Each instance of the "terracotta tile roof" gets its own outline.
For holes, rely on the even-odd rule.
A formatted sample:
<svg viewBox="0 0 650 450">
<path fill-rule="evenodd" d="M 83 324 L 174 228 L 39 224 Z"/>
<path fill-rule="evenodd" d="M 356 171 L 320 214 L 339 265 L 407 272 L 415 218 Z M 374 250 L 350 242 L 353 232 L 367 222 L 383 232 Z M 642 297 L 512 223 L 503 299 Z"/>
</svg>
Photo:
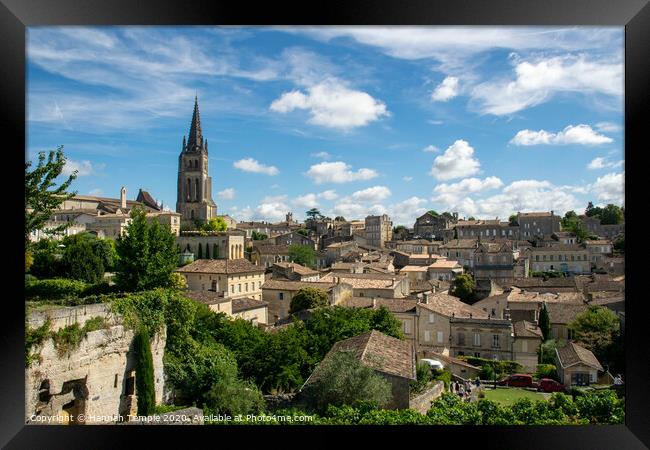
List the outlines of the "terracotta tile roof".
<svg viewBox="0 0 650 450">
<path fill-rule="evenodd" d="M 258 252 L 262 255 L 289 255 L 289 245 L 276 245 L 270 244 L 272 245 L 265 245 L 255 246 L 253 249 L 254 252 Z"/>
<path fill-rule="evenodd" d="M 556 252 L 563 251 L 561 252 L 570 251 L 586 251 L 586 249 L 583 245 L 577 244 L 565 244 L 559 243 L 553 246 L 541 247 L 530 247 L 529 250 L 531 253 L 546 252 Z"/>
<path fill-rule="evenodd" d="M 512 291 L 508 294 L 508 302 L 544 302 L 551 303 L 574 304 L 584 304 L 586 299 L 584 294 L 581 292 L 550 292 L 542 293 L 534 291 L 521 290 L 514 287 Z"/>
<path fill-rule="evenodd" d="M 428 268 L 435 269 L 451 269 L 462 268 L 462 266 L 457 262 L 459 261 L 451 260 L 443 260 L 441 259 L 429 265 Z"/>
<path fill-rule="evenodd" d="M 586 304 L 569 304 L 547 303 L 546 307 L 552 324 L 567 324 L 574 320 L 577 315 L 587 310 L 589 306 Z"/>
<path fill-rule="evenodd" d="M 375 298 L 375 304 L 374 309 L 378 309 L 382 306 L 385 306 L 389 311 L 402 313 L 411 312 L 415 312 L 417 303 L 417 300 L 400 298 Z M 373 308 L 373 298 L 369 297 L 351 297 L 344 301 L 339 305 L 354 308 Z"/>
<path fill-rule="evenodd" d="M 440 246 L 440 249 L 452 249 L 450 248 L 459 249 L 475 249 L 479 242 L 475 239 L 453 239 L 447 243 Z"/>
<path fill-rule="evenodd" d="M 255 265 L 245 259 L 224 260 L 202 259 L 198 259 L 191 263 L 176 270 L 177 272 L 184 273 L 209 273 L 226 274 L 249 273 L 264 273 L 264 268 Z"/>
<path fill-rule="evenodd" d="M 366 366 L 383 373 L 413 380 L 416 378 L 415 371 L 415 357 L 412 345 L 408 342 L 383 334 L 375 329 L 357 336 L 337 342 L 333 346 L 306 383 L 316 381 L 319 377 L 319 368 L 334 354 L 341 351 L 350 351 Z"/>
<path fill-rule="evenodd" d="M 277 262 L 272 265 L 287 269 L 292 269 L 292 271 L 301 275 L 318 275 L 319 272 L 310 268 L 296 263 L 284 262 Z"/>
<path fill-rule="evenodd" d="M 528 278 L 515 279 L 510 285 L 528 290 L 535 290 L 535 288 L 542 288 L 559 287 L 570 288 L 577 290 L 575 279 L 572 277 L 568 277 L 550 278 L 546 280 L 540 277 L 532 277 Z"/>
<path fill-rule="evenodd" d="M 297 291 L 302 288 L 310 287 L 322 289 L 328 291 L 332 289 L 336 286 L 336 283 L 328 282 L 323 282 L 293 281 L 288 281 L 275 279 L 271 279 L 265 281 L 262 286 L 262 289 L 268 289 L 292 291 Z"/>
<path fill-rule="evenodd" d="M 334 278 L 338 278 L 342 282 L 349 284 L 356 289 L 379 289 L 392 288 L 406 277 L 397 275 L 377 273 L 366 273 L 362 274 L 344 273 L 330 273 L 321 278 L 321 281 L 333 282 Z"/>
<path fill-rule="evenodd" d="M 427 271 L 429 266 L 421 265 L 409 265 L 402 267 L 399 271 L 399 273 L 406 272 L 425 272 Z"/>
<path fill-rule="evenodd" d="M 268 302 L 251 298 L 238 298 L 232 300 L 232 312 L 235 313 L 266 307 L 268 306 Z"/>
<path fill-rule="evenodd" d="M 213 291 L 199 290 L 188 290 L 183 293 L 186 297 L 207 305 L 217 304 L 222 303 L 227 303 L 231 301 L 231 299 L 223 297 L 223 293 L 218 293 Z"/>
<path fill-rule="evenodd" d="M 433 294 L 435 295 L 430 295 L 427 303 L 419 303 L 418 306 L 431 311 L 436 312 L 447 317 L 467 317 L 471 314 L 473 318 L 488 319 L 488 314 L 483 310 L 462 302 L 456 297 L 446 294 Z"/>
<path fill-rule="evenodd" d="M 515 337 L 538 338 L 543 338 L 543 334 L 540 328 L 536 324 L 523 320 L 525 321 L 521 321 L 515 322 L 513 326 L 514 330 Z"/>
<path fill-rule="evenodd" d="M 584 348 L 573 342 L 569 342 L 565 347 L 556 350 L 557 355 L 560 363 L 563 368 L 567 368 L 577 364 L 583 364 L 603 372 L 604 369 L 592 352 Z"/>
<path fill-rule="evenodd" d="M 599 240 L 587 240 L 583 243 L 588 246 L 591 245 L 610 245 L 613 243 L 609 240 L 605 239 L 601 239 Z"/>
</svg>

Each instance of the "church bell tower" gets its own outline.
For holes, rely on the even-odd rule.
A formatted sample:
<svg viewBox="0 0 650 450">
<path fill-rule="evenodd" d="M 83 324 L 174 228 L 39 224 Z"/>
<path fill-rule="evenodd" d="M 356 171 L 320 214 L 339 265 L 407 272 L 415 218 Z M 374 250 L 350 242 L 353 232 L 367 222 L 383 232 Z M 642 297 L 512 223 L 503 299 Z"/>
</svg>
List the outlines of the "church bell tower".
<svg viewBox="0 0 650 450">
<path fill-rule="evenodd" d="M 182 215 L 182 221 L 186 223 L 195 221 L 206 222 L 217 215 L 217 206 L 212 198 L 211 178 L 208 169 L 208 141 L 203 139 L 200 120 L 198 97 L 195 97 L 194 109 L 188 139 L 184 135 L 179 161 L 176 211 Z"/>
</svg>

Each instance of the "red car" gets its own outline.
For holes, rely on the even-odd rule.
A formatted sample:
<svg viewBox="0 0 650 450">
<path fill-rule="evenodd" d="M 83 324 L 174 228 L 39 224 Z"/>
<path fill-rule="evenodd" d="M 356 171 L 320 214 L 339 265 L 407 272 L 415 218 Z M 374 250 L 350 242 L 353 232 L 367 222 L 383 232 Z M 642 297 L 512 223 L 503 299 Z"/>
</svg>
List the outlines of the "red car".
<svg viewBox="0 0 650 450">
<path fill-rule="evenodd" d="M 498 382 L 497 384 L 501 386 L 518 387 L 533 387 L 533 379 L 531 375 L 527 374 L 513 374 Z"/>
<path fill-rule="evenodd" d="M 549 393 L 554 392 L 560 392 L 567 393 L 567 388 L 563 384 L 551 379 L 546 378 L 542 378 L 539 382 L 537 387 L 537 391 Z"/>
</svg>

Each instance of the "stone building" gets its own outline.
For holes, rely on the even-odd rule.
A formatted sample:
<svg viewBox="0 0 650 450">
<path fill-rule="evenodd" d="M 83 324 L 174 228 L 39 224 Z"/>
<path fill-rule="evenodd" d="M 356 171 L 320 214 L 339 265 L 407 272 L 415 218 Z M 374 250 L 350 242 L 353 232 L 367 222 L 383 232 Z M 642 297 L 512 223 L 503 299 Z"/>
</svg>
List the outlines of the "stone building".
<svg viewBox="0 0 650 450">
<path fill-rule="evenodd" d="M 264 269 L 251 263 L 246 259 L 223 260 L 201 259 L 175 270 L 186 278 L 189 290 L 213 291 L 221 294 L 225 297 L 234 298 L 251 298 L 261 300 L 262 296 L 261 287 L 265 280 Z"/>
<path fill-rule="evenodd" d="M 523 239 L 528 239 L 540 236 L 549 236 L 561 230 L 561 217 L 554 214 L 554 210 L 549 212 L 537 212 L 523 213 L 519 212 L 517 216 L 520 232 L 520 237 Z"/>
<path fill-rule="evenodd" d="M 245 253 L 244 241 L 244 237 L 242 233 L 238 231 L 213 232 L 203 232 L 183 231 L 176 239 L 177 246 L 180 252 L 189 252 L 193 254 L 195 260 L 202 259 L 239 259 L 244 258 Z"/>
<path fill-rule="evenodd" d="M 430 212 L 427 212 L 416 219 L 414 226 L 414 235 L 423 238 L 440 238 L 443 230 L 451 228 L 456 222 L 458 217 L 456 212 L 452 218 L 442 215 L 435 215 Z"/>
<path fill-rule="evenodd" d="M 294 231 L 289 233 L 283 234 L 275 237 L 274 240 L 276 245 L 285 245 L 289 246 L 294 245 L 300 245 L 307 246 L 314 249 L 316 248 L 316 243 L 310 238 Z"/>
<path fill-rule="evenodd" d="M 320 275 L 318 271 L 296 263 L 283 262 L 273 263 L 271 267 L 273 279 L 284 279 L 294 281 L 319 281 Z"/>
<path fill-rule="evenodd" d="M 385 408 L 390 409 L 408 409 L 410 396 L 410 382 L 416 379 L 415 362 L 415 353 L 410 343 L 384 334 L 375 329 L 357 336 L 340 341 L 334 344 L 323 360 L 306 381 L 305 386 L 318 380 L 321 375 L 320 369 L 336 352 L 349 351 L 365 366 L 370 367 L 389 382 L 391 386 L 391 398 Z"/>
<path fill-rule="evenodd" d="M 515 269 L 519 256 L 519 252 L 513 249 L 511 241 L 502 241 L 500 242 L 486 242 L 480 243 L 474 254 L 474 258 L 473 271 L 475 280 L 489 280 L 501 285 L 507 284 L 513 281 L 515 276 Z"/>
<path fill-rule="evenodd" d="M 474 239 L 478 238 L 487 239 L 507 239 L 514 240 L 519 238 L 519 226 L 515 225 L 511 225 L 507 222 L 502 222 L 497 219 L 492 220 L 460 220 L 454 226 L 457 239 Z"/>
<path fill-rule="evenodd" d="M 290 262 L 289 251 L 289 245 L 277 245 L 271 244 L 269 245 L 264 245 L 254 246 L 251 253 L 251 262 L 263 268 L 269 268 L 274 264 L 280 262 Z"/>
<path fill-rule="evenodd" d="M 603 372 L 604 369 L 598 360 L 591 351 L 580 346 L 573 342 L 569 342 L 566 346 L 556 349 L 556 365 L 560 381 L 567 387 L 577 385 L 579 386 L 593 384 L 597 383 L 599 372 Z"/>
<path fill-rule="evenodd" d="M 297 294 L 300 289 L 309 287 L 324 290 L 328 295 L 331 306 L 337 304 L 353 296 L 352 287 L 348 284 L 330 280 L 315 282 L 293 281 L 274 279 L 270 279 L 265 281 L 262 286 L 263 300 L 268 303 L 268 314 L 270 323 L 275 323 L 289 316 L 289 311 L 292 298 Z"/>
<path fill-rule="evenodd" d="M 384 247 L 386 241 L 390 241 L 392 238 L 392 222 L 389 216 L 385 214 L 378 216 L 367 216 L 365 220 L 365 239 L 367 245 L 380 248 Z"/>
<path fill-rule="evenodd" d="M 568 245 L 560 244 L 550 247 L 535 247 L 528 249 L 527 254 L 530 260 L 530 270 L 535 272 L 554 271 L 558 271 L 570 274 L 589 274 L 591 271 L 591 264 L 589 260 L 589 253 L 584 245 Z"/>
<path fill-rule="evenodd" d="M 520 363 L 524 366 L 524 370 L 529 373 L 535 373 L 538 362 L 538 356 L 537 352 L 543 340 L 543 336 L 542 332 L 536 323 L 525 321 L 518 321 L 513 324 L 514 332 L 513 355 L 513 360 Z"/>
<path fill-rule="evenodd" d="M 449 319 L 452 338 L 450 350 L 450 354 L 454 356 L 461 356 L 465 355 L 498 360 L 512 360 L 514 338 L 513 325 L 509 319 L 479 318 L 463 316 L 463 317 L 455 316 Z"/>
<path fill-rule="evenodd" d="M 410 293 L 410 285 L 408 276 L 391 274 L 371 273 L 328 273 L 319 280 L 323 282 L 340 283 L 346 283 L 352 286 L 355 297 L 402 298 L 407 297 Z"/>
<path fill-rule="evenodd" d="M 36 424 L 108 424 L 115 423 L 120 415 L 126 420 L 137 412 L 136 368 L 136 356 L 133 350 L 134 330 L 125 327 L 120 316 L 110 312 L 106 304 L 94 304 L 74 307 L 61 307 L 29 313 L 26 326 L 32 329 L 40 327 L 49 319 L 51 332 L 76 324 L 81 327 L 91 319 L 104 318 L 105 327 L 88 332 L 77 347 L 62 355 L 56 347 L 52 338 L 45 340 L 42 345 L 32 350 L 41 356 L 25 370 L 25 422 Z M 151 351 L 153 358 L 155 403 L 160 404 L 163 400 L 164 384 L 163 357 L 166 340 L 165 327 L 151 338 Z M 43 421 L 49 417 L 62 419 L 51 422 Z M 79 414 L 84 414 L 87 419 L 80 421 Z"/>
<path fill-rule="evenodd" d="M 182 150 L 179 156 L 176 211 L 182 215 L 182 220 L 186 223 L 191 223 L 195 220 L 206 222 L 217 215 L 217 206 L 212 198 L 212 181 L 209 175 L 208 141 L 203 139 L 199 111 L 198 98 L 195 98 L 195 104 L 188 139 L 183 138 Z"/>
<path fill-rule="evenodd" d="M 440 255 L 452 260 L 456 260 L 464 267 L 472 268 L 474 265 L 474 254 L 478 246 L 478 239 L 453 239 L 443 245 L 439 249 Z"/>
</svg>

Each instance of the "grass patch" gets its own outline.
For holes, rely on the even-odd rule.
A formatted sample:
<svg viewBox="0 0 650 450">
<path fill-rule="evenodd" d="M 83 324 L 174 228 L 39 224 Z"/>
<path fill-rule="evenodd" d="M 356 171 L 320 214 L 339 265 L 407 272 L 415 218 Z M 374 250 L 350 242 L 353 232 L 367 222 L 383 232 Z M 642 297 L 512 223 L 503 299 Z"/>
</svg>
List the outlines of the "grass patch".
<svg viewBox="0 0 650 450">
<path fill-rule="evenodd" d="M 545 396 L 537 392 L 516 388 L 497 388 L 496 390 L 484 387 L 485 399 L 499 402 L 504 406 L 509 406 L 519 399 L 527 398 L 533 401 L 541 400 L 545 400 Z"/>
</svg>

